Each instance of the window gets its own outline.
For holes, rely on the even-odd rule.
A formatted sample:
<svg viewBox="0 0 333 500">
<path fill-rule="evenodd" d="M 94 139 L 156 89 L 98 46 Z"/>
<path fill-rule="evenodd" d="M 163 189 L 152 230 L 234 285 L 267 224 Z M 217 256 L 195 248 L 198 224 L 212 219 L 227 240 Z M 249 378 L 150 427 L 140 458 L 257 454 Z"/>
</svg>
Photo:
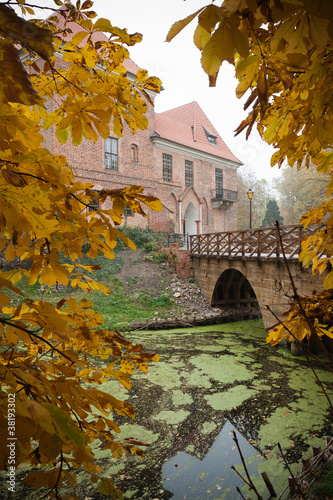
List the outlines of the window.
<svg viewBox="0 0 333 500">
<path fill-rule="evenodd" d="M 110 137 L 105 140 L 105 168 L 108 169 L 114 170 L 118 170 L 118 139 Z"/>
<path fill-rule="evenodd" d="M 215 175 L 216 191 L 216 195 L 223 195 L 223 170 L 218 168 L 216 168 L 215 171 Z"/>
<path fill-rule="evenodd" d="M 128 205 L 126 205 L 124 211 L 124 216 L 128 217 L 129 216 L 133 216 L 133 213 L 131 209 Z"/>
<path fill-rule="evenodd" d="M 212 144 L 217 145 L 217 142 L 216 141 L 217 137 L 216 136 L 208 135 L 207 138 L 208 142 Z"/>
<path fill-rule="evenodd" d="M 90 200 L 88 210 L 91 211 L 97 211 L 99 208 L 99 203 L 98 192 L 94 192 L 94 198 L 93 198 Z"/>
<path fill-rule="evenodd" d="M 210 144 L 217 145 L 217 136 L 214 135 L 209 132 L 203 126 L 203 129 L 206 135 L 207 139 Z"/>
<path fill-rule="evenodd" d="M 134 162 L 138 162 L 138 149 L 137 145 L 133 144 L 131 146 L 131 161 Z"/>
<path fill-rule="evenodd" d="M 172 156 L 167 154 L 163 154 L 163 180 L 167 182 L 171 182 L 172 180 Z"/>
<path fill-rule="evenodd" d="M 193 162 L 188 160 L 185 160 L 185 186 L 188 187 L 192 187 L 193 185 Z"/>
</svg>

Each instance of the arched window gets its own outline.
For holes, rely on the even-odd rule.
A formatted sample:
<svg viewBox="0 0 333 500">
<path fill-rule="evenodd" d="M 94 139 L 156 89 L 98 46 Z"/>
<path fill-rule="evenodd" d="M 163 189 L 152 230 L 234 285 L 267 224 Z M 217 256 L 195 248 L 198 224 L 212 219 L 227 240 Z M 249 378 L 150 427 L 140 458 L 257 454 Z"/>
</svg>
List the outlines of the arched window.
<svg viewBox="0 0 333 500">
<path fill-rule="evenodd" d="M 131 144 L 131 161 L 134 162 L 138 162 L 138 148 L 136 144 Z"/>
<path fill-rule="evenodd" d="M 134 215 L 132 210 L 131 209 L 127 204 L 124 209 L 124 215 L 125 217 L 132 216 Z"/>
</svg>

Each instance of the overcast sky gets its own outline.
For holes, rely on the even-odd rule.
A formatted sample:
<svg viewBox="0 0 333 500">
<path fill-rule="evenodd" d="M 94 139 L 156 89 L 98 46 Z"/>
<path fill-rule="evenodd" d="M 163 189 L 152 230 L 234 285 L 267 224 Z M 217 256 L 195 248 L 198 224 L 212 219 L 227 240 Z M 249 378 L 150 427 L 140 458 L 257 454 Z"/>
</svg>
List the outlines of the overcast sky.
<svg viewBox="0 0 333 500">
<path fill-rule="evenodd" d="M 94 9 L 100 17 L 108 18 L 112 24 L 121 28 L 127 28 L 129 33 L 138 32 L 143 33 L 143 41 L 130 49 L 130 56 L 137 65 L 149 71 L 152 76 L 157 76 L 161 79 L 164 90 L 155 98 L 155 111 L 160 112 L 194 101 L 198 102 L 229 148 L 242 163 L 253 166 L 259 179 L 264 178 L 269 180 L 279 175 L 279 169 L 270 167 L 270 160 L 273 150 L 261 140 L 256 131 L 252 133 L 248 141 L 245 140 L 245 133 L 241 133 L 238 137 L 234 138 L 234 131 L 247 114 L 243 109 L 244 100 L 237 99 L 235 95 L 236 81 L 233 67 L 225 62 L 220 71 L 216 88 L 209 88 L 207 75 L 203 72 L 200 62 L 200 53 L 193 43 L 193 34 L 196 24 L 195 20 L 170 43 L 164 42 L 168 31 L 175 21 L 183 19 L 209 2 L 209 0 L 94 0 Z M 40 0 L 44 5 L 48 0 Z"/>
<path fill-rule="evenodd" d="M 127 28 L 130 33 L 139 32 L 143 34 L 143 41 L 130 49 L 131 58 L 141 67 L 147 69 L 151 75 L 158 76 L 162 81 L 164 89 L 155 102 L 156 111 L 161 112 L 196 100 L 228 146 L 242 163 L 251 165 L 255 168 L 257 177 L 271 179 L 279 174 L 279 169 L 270 167 L 270 158 L 273 150 L 263 142 L 255 131 L 248 141 L 245 141 L 245 132 L 234 138 L 234 130 L 247 115 L 243 108 L 244 100 L 240 101 L 235 95 L 236 80 L 234 76 L 234 68 L 225 62 L 219 75 L 216 88 L 209 88 L 207 75 L 203 72 L 200 62 L 200 53 L 193 43 L 193 34 L 196 24 L 195 20 L 170 43 L 164 42 L 168 31 L 175 21 L 183 19 L 210 1 L 208 0 L 111 0 L 94 0 L 94 9 L 100 17 L 107 17 L 113 25 L 123 28 Z"/>
</svg>

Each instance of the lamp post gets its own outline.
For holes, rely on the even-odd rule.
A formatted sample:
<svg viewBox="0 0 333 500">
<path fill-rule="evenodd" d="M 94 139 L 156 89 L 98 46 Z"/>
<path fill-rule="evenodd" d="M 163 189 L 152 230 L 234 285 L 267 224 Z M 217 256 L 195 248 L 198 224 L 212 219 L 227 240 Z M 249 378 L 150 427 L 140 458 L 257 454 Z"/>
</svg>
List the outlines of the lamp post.
<svg viewBox="0 0 333 500">
<path fill-rule="evenodd" d="M 252 203 L 253 193 L 254 195 L 253 191 L 249 188 L 249 189 L 247 193 L 250 203 L 250 230 L 252 227 Z"/>
</svg>

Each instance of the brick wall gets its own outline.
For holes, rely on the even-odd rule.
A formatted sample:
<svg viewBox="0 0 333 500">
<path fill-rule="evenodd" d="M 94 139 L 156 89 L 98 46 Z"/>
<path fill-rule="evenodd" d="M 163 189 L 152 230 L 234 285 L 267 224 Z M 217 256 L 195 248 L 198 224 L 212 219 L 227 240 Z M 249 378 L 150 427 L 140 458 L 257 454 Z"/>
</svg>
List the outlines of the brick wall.
<svg viewBox="0 0 333 500">
<path fill-rule="evenodd" d="M 237 175 L 235 169 L 208 161 L 203 161 L 187 153 L 177 152 L 155 146 L 151 138 L 154 131 L 154 107 L 148 103 L 147 117 L 150 123 L 146 131 L 138 130 L 134 136 L 129 128 L 125 125 L 123 137 L 118 140 L 118 170 L 105 169 L 105 156 L 104 141 L 101 137 L 94 143 L 83 138 L 82 143 L 78 146 L 73 146 L 70 138 L 64 145 L 58 142 L 52 129 L 44 132 L 45 144 L 54 154 L 62 154 L 66 156 L 68 163 L 74 167 L 77 178 L 84 182 L 90 182 L 94 184 L 96 190 L 117 188 L 133 185 L 143 186 L 146 194 L 157 196 L 163 202 L 163 210 L 159 213 L 155 213 L 151 210 L 147 211 L 147 219 L 137 215 L 127 218 L 127 224 L 144 227 L 148 226 L 155 230 L 170 232 L 179 232 L 183 225 L 186 210 L 191 202 L 197 215 L 198 225 L 198 231 L 207 232 L 232 230 L 236 229 L 236 204 L 232 204 L 218 208 L 213 208 L 211 202 L 212 191 L 215 187 L 215 167 L 222 168 L 223 174 L 224 188 L 237 191 Z M 171 154 L 173 163 L 172 182 L 163 181 L 163 153 Z M 193 188 L 185 187 L 185 160 L 193 161 Z M 53 104 L 49 103 L 50 111 Z M 111 131 L 110 136 L 115 137 Z"/>
<path fill-rule="evenodd" d="M 208 232 L 232 230 L 237 229 L 237 213 L 235 204 L 225 205 L 221 208 L 217 209 L 212 208 L 211 199 L 213 190 L 215 190 L 215 167 L 222 168 L 224 177 L 224 188 L 237 191 L 237 174 L 236 170 L 227 166 L 221 167 L 221 164 L 217 163 L 205 162 L 194 157 L 164 148 L 155 147 L 155 170 L 157 185 L 157 195 L 166 206 L 175 213 L 169 216 L 176 226 L 176 232 L 179 232 L 179 208 L 178 201 L 181 201 L 181 218 L 183 220 L 188 203 L 192 202 L 198 215 L 201 213 L 201 227 L 203 233 Z M 163 181 L 163 153 L 168 154 L 172 156 L 172 182 L 167 182 Z M 185 186 L 185 160 L 189 160 L 193 162 L 193 190 L 190 189 Z M 177 205 L 175 208 L 175 200 L 177 200 Z"/>
</svg>

